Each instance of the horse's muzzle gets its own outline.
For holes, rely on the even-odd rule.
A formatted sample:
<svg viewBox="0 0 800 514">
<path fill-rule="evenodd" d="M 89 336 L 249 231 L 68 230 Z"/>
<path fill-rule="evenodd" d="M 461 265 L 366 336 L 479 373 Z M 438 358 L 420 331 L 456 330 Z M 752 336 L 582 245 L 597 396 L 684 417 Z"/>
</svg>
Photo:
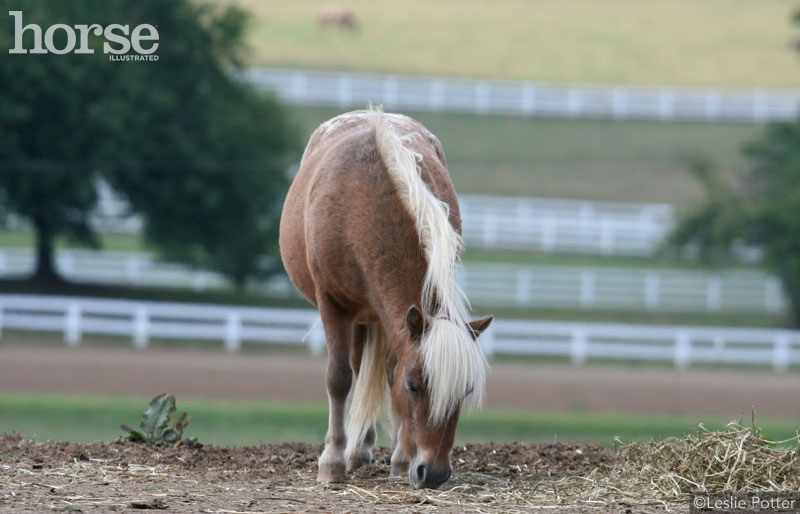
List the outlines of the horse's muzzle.
<svg viewBox="0 0 800 514">
<path fill-rule="evenodd" d="M 450 467 L 438 467 L 432 464 L 419 461 L 415 461 L 409 468 L 409 481 L 413 488 L 418 489 L 425 488 L 436 489 L 446 482 L 450 477 L 452 471 Z"/>
</svg>

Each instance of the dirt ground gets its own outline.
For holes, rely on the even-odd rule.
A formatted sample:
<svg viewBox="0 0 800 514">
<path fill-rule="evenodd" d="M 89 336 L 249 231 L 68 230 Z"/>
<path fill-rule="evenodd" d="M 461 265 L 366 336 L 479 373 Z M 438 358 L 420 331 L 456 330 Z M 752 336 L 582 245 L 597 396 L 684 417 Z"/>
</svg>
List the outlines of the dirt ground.
<svg viewBox="0 0 800 514">
<path fill-rule="evenodd" d="M 590 504 L 570 502 L 559 497 L 554 481 L 565 476 L 581 477 L 596 469 L 602 472 L 614 465 L 614 451 L 597 445 L 569 444 L 505 445 L 473 445 L 453 448 L 454 476 L 438 491 L 412 491 L 404 478 L 389 478 L 388 449 L 378 450 L 375 463 L 351 473 L 346 484 L 324 485 L 316 484 L 316 460 L 322 447 L 295 443 L 230 449 L 210 446 L 162 448 L 127 442 L 79 444 L 62 442 L 37 444 L 18 436 L 0 437 L 0 511 L 7 513 L 38 512 L 133 512 L 142 509 L 179 513 L 334 512 L 521 512 L 565 510 L 575 513 L 596 512 L 644 513 L 665 511 L 662 505 L 633 505 L 626 503 Z"/>
<path fill-rule="evenodd" d="M 60 442 L 37 444 L 18 436 L 0 437 L 0 512 L 133 512 L 140 509 L 182 513 L 328 512 L 507 512 L 636 513 L 665 512 L 666 505 L 611 498 L 601 503 L 577 502 L 562 495 L 563 480 L 580 482 L 593 473 L 603 473 L 616 463 L 614 450 L 588 444 L 474 445 L 453 448 L 454 476 L 438 491 L 411 491 L 405 478 L 389 478 L 388 449 L 378 450 L 375 464 L 353 472 L 346 484 L 320 485 L 315 482 L 319 446 L 296 443 L 230 449 L 211 446 L 162 448 L 124 442 L 83 444 Z M 28 344 L 5 337 L 0 347 L 0 391 L 155 395 L 166 390 L 181 396 L 269 400 L 324 401 L 324 359 L 291 352 L 257 351 L 232 354 L 217 349 L 153 348 L 143 351 L 108 345 L 69 348 L 52 344 Z M 629 411 L 671 413 L 714 413 L 734 417 L 756 405 L 761 416 L 798 416 L 799 375 L 758 371 L 694 369 L 682 372 L 653 366 L 595 365 L 578 368 L 559 363 L 495 361 L 488 385 L 488 407 L 557 410 Z M 670 511 L 686 512 L 689 506 L 671 503 Z"/>
<path fill-rule="evenodd" d="M 91 393 L 152 396 L 169 390 L 180 398 L 197 397 L 285 401 L 326 401 L 324 381 L 325 360 L 297 352 L 255 351 L 233 354 L 216 347 L 204 350 L 151 348 L 144 351 L 109 345 L 73 348 L 52 344 L 25 344 L 6 335 L 0 345 L 0 392 Z M 673 414 L 715 414 L 733 419 L 755 407 L 760 417 L 797 417 L 800 413 L 797 395 L 800 390 L 800 373 L 777 374 L 770 371 L 692 369 L 681 372 L 668 367 L 621 365 L 592 365 L 577 367 L 562 363 L 494 361 L 487 386 L 487 408 L 514 408 L 550 411 L 579 410 L 602 412 L 645 412 Z"/>
</svg>

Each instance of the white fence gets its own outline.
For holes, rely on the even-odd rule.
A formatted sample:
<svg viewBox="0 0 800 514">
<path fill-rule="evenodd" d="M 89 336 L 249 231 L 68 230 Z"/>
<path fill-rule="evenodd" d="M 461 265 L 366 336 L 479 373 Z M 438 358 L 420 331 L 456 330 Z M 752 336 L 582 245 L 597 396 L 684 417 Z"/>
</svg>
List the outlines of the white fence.
<svg viewBox="0 0 800 514">
<path fill-rule="evenodd" d="M 272 91 L 284 102 L 305 105 L 329 105 L 343 108 L 364 107 L 369 103 L 382 103 L 387 109 L 400 110 L 554 117 L 631 119 L 639 120 L 729 122 L 760 122 L 792 119 L 797 116 L 800 104 L 800 91 L 772 89 L 737 89 L 542 83 L 533 82 L 451 78 L 269 68 L 250 68 L 242 72 L 244 79 L 257 87 Z"/>
<path fill-rule="evenodd" d="M 784 310 L 786 305 L 780 282 L 767 274 L 753 270 L 730 270 L 719 272 L 671 269 L 468 263 L 460 269 L 458 280 L 471 300 L 475 305 L 526 308 L 533 307 L 633 311 L 777 313 Z M 230 286 L 228 280 L 220 274 L 173 263 L 162 263 L 148 253 L 77 250 L 58 250 L 56 262 L 59 270 L 66 278 L 80 282 L 147 286 L 192 288 L 197 291 Z M 0 249 L 0 276 L 17 276 L 32 272 L 34 265 L 33 249 Z M 262 285 L 262 292 L 276 297 L 298 295 L 285 276 L 279 274 Z"/>
<path fill-rule="evenodd" d="M 194 269 L 181 264 L 158 261 L 151 253 L 142 252 L 100 251 L 73 249 L 61 249 L 56 252 L 56 268 L 65 278 L 79 282 L 108 284 L 191 288 L 197 291 L 213 288 L 229 287 L 229 281 L 220 274 L 200 269 Z M 0 277 L 13 277 L 31 273 L 35 265 L 35 252 L 30 248 L 0 249 Z"/>
<path fill-rule="evenodd" d="M 307 309 L 284 309 L 133 301 L 89 298 L 18 295 L 0 295 L 0 337 L 3 330 L 62 333 L 66 344 L 77 346 L 85 335 L 128 337 L 137 348 L 145 348 L 151 339 L 222 341 L 229 350 L 236 351 L 243 342 L 306 345 L 315 354 L 323 353 L 325 344 L 323 331 L 316 311 Z M 685 368 L 694 363 L 721 363 L 743 365 L 769 365 L 779 372 L 800 363 L 800 331 L 714 327 L 662 326 L 572 323 L 537 321 L 496 320 L 479 340 L 488 356 L 499 354 L 567 357 L 577 365 L 592 359 L 658 361 L 673 362 L 677 368 Z"/>
<path fill-rule="evenodd" d="M 731 270 L 719 272 L 672 269 L 623 268 L 510 264 L 488 264 L 470 263 L 460 270 L 459 281 L 468 297 L 475 305 L 522 308 L 535 307 L 625 311 L 735 313 L 777 313 L 785 310 L 786 304 L 780 281 L 759 271 Z"/>
<path fill-rule="evenodd" d="M 573 253 L 615 255 L 649 255 L 654 253 L 675 224 L 675 213 L 671 206 L 664 204 L 644 204 L 584 201 L 578 200 L 488 196 L 482 195 L 460 195 L 459 200 L 463 222 L 464 238 L 467 245 L 471 248 L 529 250 L 557 253 Z"/>
</svg>

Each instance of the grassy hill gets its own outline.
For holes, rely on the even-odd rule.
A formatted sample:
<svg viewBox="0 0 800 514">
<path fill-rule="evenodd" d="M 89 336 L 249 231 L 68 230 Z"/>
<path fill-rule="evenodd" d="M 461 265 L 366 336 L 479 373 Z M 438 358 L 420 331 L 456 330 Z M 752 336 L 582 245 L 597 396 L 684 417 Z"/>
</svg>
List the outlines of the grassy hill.
<svg viewBox="0 0 800 514">
<path fill-rule="evenodd" d="M 341 0 L 332 3 L 350 9 L 361 23 L 358 33 L 317 26 L 317 17 L 322 0 L 297 0 L 282 2 L 255 0 L 204 0 L 224 4 L 235 3 L 252 11 L 249 62 L 261 65 L 563 81 L 734 86 L 800 86 L 800 67 L 791 43 L 799 36 L 789 21 L 798 4 L 793 0 L 607 0 L 600 2 L 593 0 L 501 0 L 490 2 L 479 0 L 407 0 L 400 2 L 361 0 Z"/>
</svg>

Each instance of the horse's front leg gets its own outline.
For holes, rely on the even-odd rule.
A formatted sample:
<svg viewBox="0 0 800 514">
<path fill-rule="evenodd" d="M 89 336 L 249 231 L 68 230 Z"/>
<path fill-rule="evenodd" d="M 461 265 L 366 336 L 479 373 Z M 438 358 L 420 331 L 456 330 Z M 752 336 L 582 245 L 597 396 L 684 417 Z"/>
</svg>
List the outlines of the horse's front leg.
<svg viewBox="0 0 800 514">
<path fill-rule="evenodd" d="M 329 401 L 329 421 L 324 450 L 318 461 L 318 482 L 341 482 L 345 480 L 346 464 L 345 456 L 346 440 L 344 421 L 346 400 L 352 384 L 352 372 L 349 355 L 353 326 L 352 321 L 341 314 L 335 307 L 320 300 L 319 308 L 325 330 L 328 353 L 328 361 L 326 381 Z"/>
<path fill-rule="evenodd" d="M 392 417 L 393 431 L 391 445 L 392 443 L 391 469 L 390 476 L 406 476 L 409 466 L 409 459 L 405 451 L 401 436 L 402 424 L 401 418 L 393 412 Z"/>
</svg>

